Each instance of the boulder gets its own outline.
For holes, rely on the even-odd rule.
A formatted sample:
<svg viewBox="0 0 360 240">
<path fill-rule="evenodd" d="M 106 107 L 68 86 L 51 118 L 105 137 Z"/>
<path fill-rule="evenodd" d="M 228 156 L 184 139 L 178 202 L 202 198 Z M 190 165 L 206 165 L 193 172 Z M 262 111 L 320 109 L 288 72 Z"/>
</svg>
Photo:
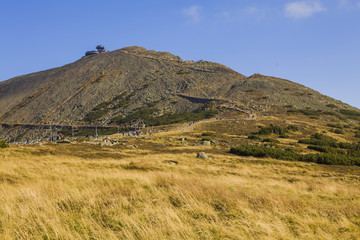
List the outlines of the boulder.
<svg viewBox="0 0 360 240">
<path fill-rule="evenodd" d="M 203 141 L 202 140 L 201 145 L 206 146 L 211 146 L 211 142 L 209 141 Z"/>
<path fill-rule="evenodd" d="M 212 158 L 207 156 L 205 152 L 200 152 L 198 153 L 197 154 L 197 158 L 201 158 L 207 160 L 212 160 Z"/>
</svg>

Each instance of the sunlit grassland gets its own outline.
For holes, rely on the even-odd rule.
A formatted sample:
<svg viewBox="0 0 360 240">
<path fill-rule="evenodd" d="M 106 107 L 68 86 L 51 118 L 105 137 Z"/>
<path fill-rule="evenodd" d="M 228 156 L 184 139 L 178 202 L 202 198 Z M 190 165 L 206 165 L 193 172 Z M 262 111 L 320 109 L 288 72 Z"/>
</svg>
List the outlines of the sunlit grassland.
<svg viewBox="0 0 360 240">
<path fill-rule="evenodd" d="M 144 138 L 120 138 L 126 145 L 102 146 L 87 143 L 69 144 L 51 144 L 28 146 L 15 146 L 0 150 L 0 239 L 360 239 L 360 168 L 355 166 L 331 166 L 300 162 L 293 162 L 231 155 L 226 144 L 235 144 L 245 140 L 246 134 L 257 129 L 252 126 L 229 130 L 230 121 L 218 122 L 209 122 L 196 126 L 196 131 L 184 132 L 170 132 Z M 218 144 L 207 147 L 198 145 L 203 131 L 214 131 L 214 139 Z M 196 152 L 204 151 L 213 158 L 209 160 L 196 158 Z M 283 146 L 297 141 L 290 139 L 280 139 Z M 315 130 L 304 128 L 304 134 Z M 304 137 L 299 133 L 295 133 L 296 138 Z M 178 140 L 187 137 L 186 141 Z"/>
<path fill-rule="evenodd" d="M 1 152 L 0 169 L 0 239 L 190 239 L 357 239 L 360 235 L 360 170 L 356 167 L 339 167 L 261 159 L 243 158 L 226 154 L 212 154 L 213 160 L 209 161 L 195 158 L 195 153 L 170 153 L 166 151 L 152 154 L 145 150 L 135 150 L 104 148 L 83 144 L 75 145 L 46 145 L 42 147 L 12 147 Z M 79 152 L 72 154 L 77 148 Z"/>
</svg>

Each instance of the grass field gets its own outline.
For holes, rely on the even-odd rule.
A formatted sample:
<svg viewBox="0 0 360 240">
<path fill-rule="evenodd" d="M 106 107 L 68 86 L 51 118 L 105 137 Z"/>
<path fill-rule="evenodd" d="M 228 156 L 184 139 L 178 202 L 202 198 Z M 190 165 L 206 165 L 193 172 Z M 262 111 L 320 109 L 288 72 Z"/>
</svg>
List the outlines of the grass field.
<svg viewBox="0 0 360 240">
<path fill-rule="evenodd" d="M 84 142 L 75 144 L 50 144 L 27 146 L 14 146 L 0 151 L 0 239 L 328 239 L 360 239 L 360 168 L 355 166 L 333 166 L 236 156 L 228 153 L 228 145 L 246 140 L 240 136 L 254 130 L 251 128 L 226 130 L 227 121 L 219 122 L 205 122 L 186 132 L 170 132 L 143 138 L 122 138 L 123 144 L 111 146 L 101 146 Z M 212 136 L 218 143 L 209 147 L 198 145 L 202 131 L 221 129 Z M 213 160 L 196 159 L 196 152 L 205 151 Z M 180 137 L 187 137 L 186 143 L 179 141 Z M 291 143 L 291 139 L 285 139 L 282 143 Z M 129 147 L 137 144 L 136 148 Z"/>
</svg>

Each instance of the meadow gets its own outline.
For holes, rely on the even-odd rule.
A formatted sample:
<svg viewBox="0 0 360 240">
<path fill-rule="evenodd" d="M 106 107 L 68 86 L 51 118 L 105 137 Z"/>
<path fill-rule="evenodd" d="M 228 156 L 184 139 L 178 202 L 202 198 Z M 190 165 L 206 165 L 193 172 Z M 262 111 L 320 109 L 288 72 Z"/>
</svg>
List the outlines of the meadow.
<svg viewBox="0 0 360 240">
<path fill-rule="evenodd" d="M 360 168 L 355 166 L 324 165 L 313 163 L 231 155 L 229 146 L 247 140 L 245 136 L 257 128 L 245 127 L 245 132 L 235 129 L 225 132 L 227 121 L 203 122 L 188 131 L 172 131 L 139 138 L 111 136 L 112 140 L 119 141 L 114 145 L 101 145 L 97 142 L 79 141 L 73 144 L 53 144 L 49 143 L 23 146 L 13 146 L 0 150 L 0 239 L 327 239 L 360 239 Z M 209 147 L 198 144 L 204 136 L 212 138 L 215 143 Z M 213 160 L 196 158 L 197 152 L 206 152 Z M 214 124 L 219 128 L 213 134 L 203 133 L 214 129 Z M 281 144 L 291 143 L 291 139 L 280 139 Z"/>
</svg>

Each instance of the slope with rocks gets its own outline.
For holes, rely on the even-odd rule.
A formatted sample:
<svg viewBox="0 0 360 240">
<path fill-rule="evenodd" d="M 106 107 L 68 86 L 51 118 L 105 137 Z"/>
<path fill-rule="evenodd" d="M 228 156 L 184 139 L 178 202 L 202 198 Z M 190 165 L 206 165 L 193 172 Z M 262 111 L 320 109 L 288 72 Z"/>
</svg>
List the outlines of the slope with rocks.
<svg viewBox="0 0 360 240">
<path fill-rule="evenodd" d="M 18 123 L 35 124 L 103 124 L 119 124 L 143 118 L 147 119 L 187 112 L 196 112 L 203 111 L 212 107 L 234 108 L 238 110 L 262 110 L 277 107 L 291 107 L 297 109 L 307 109 L 327 111 L 332 111 L 340 109 L 355 109 L 348 105 L 321 94 L 311 89 L 290 81 L 258 74 L 248 77 L 236 72 L 225 66 L 220 64 L 204 61 L 195 62 L 182 60 L 178 57 L 166 52 L 149 51 L 141 47 L 127 47 L 115 51 L 84 57 L 73 63 L 61 67 L 17 77 L 0 83 L 0 122 L 10 124 Z"/>
</svg>

